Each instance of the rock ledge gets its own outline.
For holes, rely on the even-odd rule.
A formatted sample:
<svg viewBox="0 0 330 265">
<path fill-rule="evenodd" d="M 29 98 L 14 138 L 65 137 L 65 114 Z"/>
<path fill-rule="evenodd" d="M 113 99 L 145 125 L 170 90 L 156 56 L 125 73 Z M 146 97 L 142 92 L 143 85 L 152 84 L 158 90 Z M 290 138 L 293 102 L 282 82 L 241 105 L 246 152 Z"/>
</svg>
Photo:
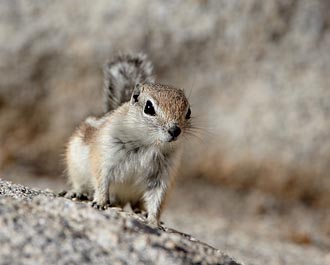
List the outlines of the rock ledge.
<svg viewBox="0 0 330 265">
<path fill-rule="evenodd" d="M 206 264 L 239 265 L 233 259 L 221 252 L 187 235 L 166 227 L 162 230 L 152 228 L 145 224 L 144 218 L 131 213 L 127 213 L 115 208 L 99 211 L 82 202 L 76 202 L 58 197 L 50 191 L 42 191 L 11 183 L 0 179 L 0 264 Z"/>
</svg>

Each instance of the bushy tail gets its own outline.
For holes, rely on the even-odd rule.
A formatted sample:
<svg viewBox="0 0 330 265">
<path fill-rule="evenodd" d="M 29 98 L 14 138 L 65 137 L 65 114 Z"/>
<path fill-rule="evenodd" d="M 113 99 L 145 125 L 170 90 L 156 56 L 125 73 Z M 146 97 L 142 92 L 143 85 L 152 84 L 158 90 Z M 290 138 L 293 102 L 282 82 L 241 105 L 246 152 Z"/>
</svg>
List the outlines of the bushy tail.
<svg viewBox="0 0 330 265">
<path fill-rule="evenodd" d="M 133 55 L 122 55 L 118 56 L 111 61 L 106 64 L 104 68 L 104 81 L 105 103 L 105 108 L 106 112 L 110 111 L 116 108 L 125 102 L 129 101 L 134 88 L 137 83 L 154 83 L 153 71 L 153 67 L 152 63 L 148 60 L 145 54 L 140 53 Z"/>
</svg>

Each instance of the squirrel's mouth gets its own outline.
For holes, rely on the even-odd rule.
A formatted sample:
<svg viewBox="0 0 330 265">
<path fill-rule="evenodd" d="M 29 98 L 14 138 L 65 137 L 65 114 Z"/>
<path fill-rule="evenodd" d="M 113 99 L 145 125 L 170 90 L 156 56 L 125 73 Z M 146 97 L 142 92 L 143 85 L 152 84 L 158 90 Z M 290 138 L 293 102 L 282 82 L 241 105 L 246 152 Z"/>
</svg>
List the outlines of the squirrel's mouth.
<svg viewBox="0 0 330 265">
<path fill-rule="evenodd" d="M 172 143 L 177 141 L 178 137 L 174 137 L 169 135 L 170 136 L 164 137 L 166 138 L 160 139 L 158 140 L 157 143 L 162 145 L 166 144 L 165 145 L 168 143 Z"/>
<path fill-rule="evenodd" d="M 172 143 L 177 141 L 179 137 L 177 136 L 168 136 L 168 137 L 164 142 L 168 143 Z"/>
<path fill-rule="evenodd" d="M 169 140 L 166 142 L 173 142 L 177 140 L 179 138 L 177 137 L 171 136 Z"/>
</svg>

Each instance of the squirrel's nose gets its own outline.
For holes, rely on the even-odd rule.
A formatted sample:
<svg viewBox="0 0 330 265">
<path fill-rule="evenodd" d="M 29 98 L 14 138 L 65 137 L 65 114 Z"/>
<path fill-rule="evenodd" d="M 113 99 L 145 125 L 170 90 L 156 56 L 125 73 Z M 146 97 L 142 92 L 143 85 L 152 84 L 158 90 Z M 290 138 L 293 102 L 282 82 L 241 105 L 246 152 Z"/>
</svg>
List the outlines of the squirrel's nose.
<svg viewBox="0 0 330 265">
<path fill-rule="evenodd" d="M 169 130 L 168 128 L 168 133 L 174 138 L 178 137 L 180 135 L 181 131 L 180 127 L 179 127 L 176 125 L 172 126 Z"/>
</svg>

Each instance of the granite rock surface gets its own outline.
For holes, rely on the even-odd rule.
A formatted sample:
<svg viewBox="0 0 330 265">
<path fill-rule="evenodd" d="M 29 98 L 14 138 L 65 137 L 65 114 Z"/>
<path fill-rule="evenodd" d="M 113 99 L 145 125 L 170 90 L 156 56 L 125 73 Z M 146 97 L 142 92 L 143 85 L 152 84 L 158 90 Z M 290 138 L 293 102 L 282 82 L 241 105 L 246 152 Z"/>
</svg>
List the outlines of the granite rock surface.
<svg viewBox="0 0 330 265">
<path fill-rule="evenodd" d="M 1 244 L 0 253 L 0 264 L 205 264 L 236 265 L 240 264 L 223 253 L 189 236 L 166 227 L 160 229 L 152 228 L 145 224 L 145 219 L 134 214 L 111 208 L 105 211 L 96 210 L 86 203 L 73 201 L 58 197 L 50 191 L 44 191 L 31 189 L 21 185 L 17 185 L 0 179 L 0 240 Z"/>
</svg>

